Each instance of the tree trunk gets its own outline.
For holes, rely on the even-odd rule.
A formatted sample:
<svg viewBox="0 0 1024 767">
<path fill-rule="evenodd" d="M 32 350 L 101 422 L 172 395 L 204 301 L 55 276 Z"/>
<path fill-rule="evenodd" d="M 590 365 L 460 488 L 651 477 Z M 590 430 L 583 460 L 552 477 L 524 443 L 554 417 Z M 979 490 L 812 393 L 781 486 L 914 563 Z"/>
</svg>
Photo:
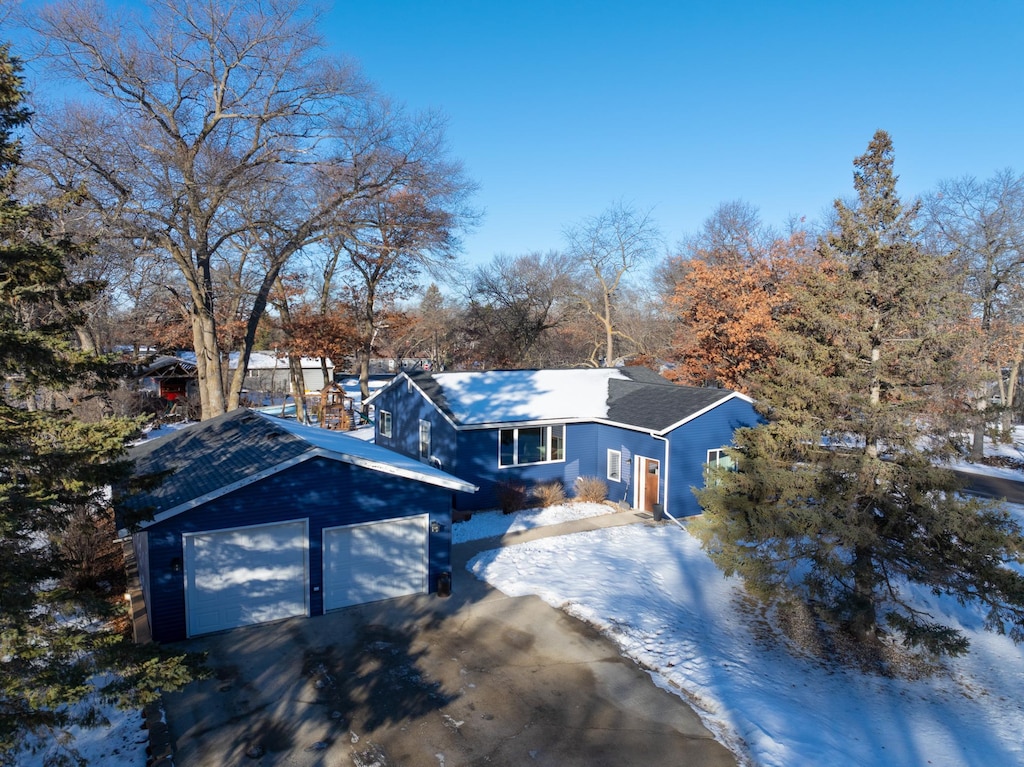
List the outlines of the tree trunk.
<svg viewBox="0 0 1024 767">
<path fill-rule="evenodd" d="M 1024 349 L 1018 347 L 1015 357 L 1011 363 L 1003 401 L 1000 419 L 1000 436 L 1002 441 L 1008 444 L 1013 442 L 1012 430 L 1013 426 L 1014 403 L 1016 398 Z"/>
<path fill-rule="evenodd" d="M 854 585 L 854 592 L 850 602 L 849 629 L 859 641 L 869 641 L 877 636 L 877 618 L 874 599 L 874 588 L 875 576 L 873 559 L 870 548 L 859 546 L 855 548 L 853 565 Z"/>
<path fill-rule="evenodd" d="M 291 380 L 291 386 L 296 409 L 295 417 L 298 423 L 309 423 L 310 421 L 305 393 L 305 384 L 301 364 L 301 357 L 290 353 L 289 358 L 289 372 Z"/>
<path fill-rule="evenodd" d="M 603 322 L 606 336 L 605 341 L 605 356 L 604 367 L 612 367 L 614 356 L 614 338 L 612 316 L 612 303 L 610 290 L 604 290 L 604 309 Z"/>
<path fill-rule="evenodd" d="M 977 395 L 975 406 L 977 413 L 973 429 L 973 434 L 971 448 L 969 457 L 972 462 L 981 462 L 984 457 L 984 439 L 986 431 L 987 417 L 986 419 L 987 401 L 986 387 L 983 384 Z"/>
<path fill-rule="evenodd" d="M 202 421 L 221 415 L 226 411 L 225 406 L 222 362 L 216 336 L 215 322 L 212 316 L 204 316 L 200 314 L 194 321 L 194 338 L 199 377 L 199 386 L 202 409 Z"/>
<path fill-rule="evenodd" d="M 99 346 L 94 335 L 88 327 L 84 326 L 75 326 L 74 330 L 79 341 L 80 347 L 83 352 L 90 354 L 97 354 Z"/>
<path fill-rule="evenodd" d="M 329 360 L 324 356 L 320 357 L 321 370 L 325 387 L 333 382 L 327 362 Z"/>
<path fill-rule="evenodd" d="M 369 389 L 368 385 L 369 373 L 370 351 L 366 350 L 357 354 L 357 360 L 359 368 L 359 375 L 361 399 L 360 413 L 368 420 L 368 406 L 366 402 L 369 396 Z"/>
</svg>

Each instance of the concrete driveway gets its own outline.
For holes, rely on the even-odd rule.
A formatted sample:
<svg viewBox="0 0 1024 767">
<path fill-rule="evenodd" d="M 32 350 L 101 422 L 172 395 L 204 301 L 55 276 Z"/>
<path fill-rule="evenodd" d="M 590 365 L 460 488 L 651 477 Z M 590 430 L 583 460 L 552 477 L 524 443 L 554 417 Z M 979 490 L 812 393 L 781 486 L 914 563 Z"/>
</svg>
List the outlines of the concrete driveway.
<svg viewBox="0 0 1024 767">
<path fill-rule="evenodd" d="M 323 616 L 242 629 L 180 643 L 182 649 L 207 652 L 215 676 L 164 698 L 176 767 L 259 765 L 398 767 L 483 765 L 510 766 L 736 765 L 735 757 L 712 738 L 682 699 L 655 687 L 650 677 L 590 627 L 533 597 L 509 598 L 466 573 L 464 564 L 476 551 L 497 545 L 492 542 L 455 546 L 453 597 L 417 596 L 337 611 Z M 618 514 L 517 537 L 523 538 L 634 521 Z"/>
</svg>

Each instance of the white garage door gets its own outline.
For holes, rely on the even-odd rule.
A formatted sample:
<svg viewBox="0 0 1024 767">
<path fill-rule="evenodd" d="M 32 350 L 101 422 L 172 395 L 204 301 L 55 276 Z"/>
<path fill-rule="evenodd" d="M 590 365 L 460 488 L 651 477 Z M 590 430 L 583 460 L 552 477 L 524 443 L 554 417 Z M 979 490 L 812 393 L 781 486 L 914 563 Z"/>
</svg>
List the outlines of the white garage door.
<svg viewBox="0 0 1024 767">
<path fill-rule="evenodd" d="M 324 529 L 324 609 L 328 610 L 427 591 L 428 553 L 428 515 L 420 515 L 365 524 Z"/>
<path fill-rule="evenodd" d="M 308 536 L 306 520 L 276 524 L 183 535 L 186 584 L 187 632 L 189 636 L 308 614 Z"/>
</svg>

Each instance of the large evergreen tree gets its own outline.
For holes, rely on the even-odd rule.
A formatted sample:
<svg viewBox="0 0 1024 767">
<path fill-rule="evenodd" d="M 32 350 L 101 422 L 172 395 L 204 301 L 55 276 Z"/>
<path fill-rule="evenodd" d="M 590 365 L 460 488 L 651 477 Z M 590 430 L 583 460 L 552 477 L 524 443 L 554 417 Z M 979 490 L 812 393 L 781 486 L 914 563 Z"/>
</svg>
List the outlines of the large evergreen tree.
<svg viewBox="0 0 1024 767">
<path fill-rule="evenodd" d="M 780 355 L 754 389 L 768 423 L 737 434 L 736 471 L 718 473 L 699 497 L 706 513 L 696 528 L 712 558 L 727 572 L 741 574 L 751 592 L 770 602 L 796 597 L 811 606 L 825 622 L 871 644 L 884 632 L 900 635 L 907 644 L 938 653 L 963 653 L 968 643 L 960 633 L 919 609 L 908 597 L 907 585 L 916 583 L 963 601 L 976 601 L 988 606 L 988 627 L 1024 639 L 1024 576 L 1008 564 L 1022 561 L 1022 531 L 1003 510 L 961 497 L 954 474 L 936 463 L 949 449 L 950 424 L 945 415 L 955 410 L 955 315 L 958 309 L 943 260 L 920 249 L 915 226 L 916 206 L 904 207 L 897 194 L 890 137 L 880 130 L 855 165 L 856 205 L 836 202 L 838 229 L 822 246 L 823 266 L 794 297 L 775 340 Z"/>
<path fill-rule="evenodd" d="M 157 663 L 154 651 L 135 650 L 127 637 L 111 628 L 111 600 L 87 589 L 74 577 L 73 536 L 89 538 L 106 514 L 105 486 L 125 476 L 127 465 L 120 460 L 127 437 L 138 425 L 118 418 L 87 424 L 52 406 L 53 392 L 105 379 L 104 361 L 73 346 L 76 307 L 100 287 L 94 284 L 75 284 L 68 278 L 67 259 L 75 257 L 76 245 L 51 233 L 44 214 L 20 204 L 14 195 L 20 154 L 17 133 L 28 121 L 18 64 L 6 46 L 0 46 L 0 371 L 4 381 L 0 394 L 0 760 L 27 730 L 57 738 L 68 723 L 97 723 L 89 706 L 71 706 L 95 693 L 135 705 L 151 696 L 157 687 L 186 679 L 176 659 Z"/>
</svg>

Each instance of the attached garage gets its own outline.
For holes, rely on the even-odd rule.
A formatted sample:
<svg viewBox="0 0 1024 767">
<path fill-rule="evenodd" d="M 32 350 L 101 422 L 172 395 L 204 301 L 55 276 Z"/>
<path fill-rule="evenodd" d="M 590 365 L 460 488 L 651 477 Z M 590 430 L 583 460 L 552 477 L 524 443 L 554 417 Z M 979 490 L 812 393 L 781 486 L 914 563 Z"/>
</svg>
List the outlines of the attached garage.
<svg viewBox="0 0 1024 767">
<path fill-rule="evenodd" d="M 365 524 L 343 526 L 324 530 L 324 611 L 428 591 L 428 515 L 418 516 L 387 520 Z"/>
<path fill-rule="evenodd" d="M 132 605 L 137 637 L 165 642 L 287 618 L 318 615 L 328 610 L 437 590 L 438 580 L 450 574 L 453 493 L 475 491 L 475 487 L 437 469 L 342 433 L 307 426 L 239 409 L 137 447 L 131 452 L 137 477 L 168 476 L 156 487 L 116 499 L 122 534 L 137 568 L 139 585 Z"/>
<path fill-rule="evenodd" d="M 308 525 L 303 520 L 211 532 L 183 534 L 187 635 L 192 636 L 291 617 L 308 615 Z"/>
</svg>

